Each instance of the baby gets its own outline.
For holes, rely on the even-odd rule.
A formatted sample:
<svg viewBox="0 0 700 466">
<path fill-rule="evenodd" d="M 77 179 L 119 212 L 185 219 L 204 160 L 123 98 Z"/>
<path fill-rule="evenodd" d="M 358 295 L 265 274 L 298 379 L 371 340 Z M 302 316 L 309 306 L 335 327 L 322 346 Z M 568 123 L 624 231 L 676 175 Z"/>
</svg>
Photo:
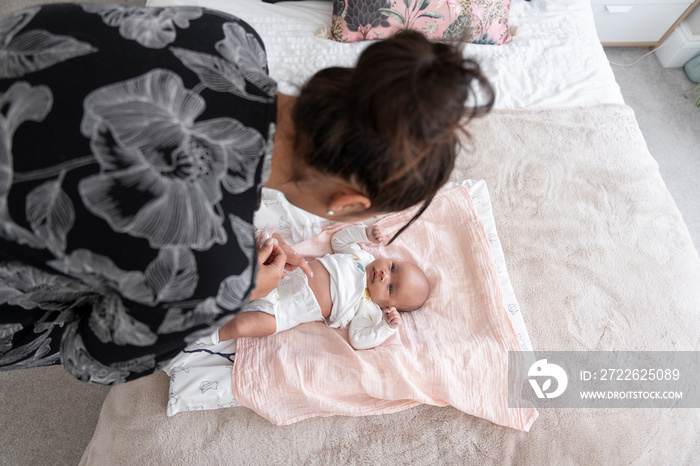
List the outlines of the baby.
<svg viewBox="0 0 700 466">
<path fill-rule="evenodd" d="M 369 241 L 366 226 L 352 226 L 339 231 L 331 239 L 333 253 L 308 262 L 313 278 L 309 278 L 300 268 L 288 273 L 290 279 L 282 281 L 279 287 L 265 297 L 251 302 L 230 321 L 219 329 L 218 336 L 220 341 L 244 337 L 261 337 L 289 329 L 306 322 L 323 321 L 331 328 L 348 328 L 350 343 L 356 349 L 368 349 L 379 345 L 395 332 L 402 322 L 399 311 L 412 311 L 421 307 L 429 295 L 429 282 L 421 269 L 413 264 L 389 259 L 377 259 L 359 247 L 358 243 Z"/>
</svg>

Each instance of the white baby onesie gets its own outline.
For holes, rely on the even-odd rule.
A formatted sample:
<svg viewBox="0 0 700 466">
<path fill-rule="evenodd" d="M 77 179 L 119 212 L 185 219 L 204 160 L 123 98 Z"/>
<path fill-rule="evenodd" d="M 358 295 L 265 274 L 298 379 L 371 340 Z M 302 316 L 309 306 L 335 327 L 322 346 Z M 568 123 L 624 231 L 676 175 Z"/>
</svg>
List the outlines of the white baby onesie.
<svg viewBox="0 0 700 466">
<path fill-rule="evenodd" d="M 359 243 L 369 241 L 365 225 L 344 228 L 333 235 L 331 244 L 334 254 L 330 254 L 318 259 L 329 272 L 331 280 L 330 290 L 332 303 L 332 311 L 327 323 L 331 328 L 349 328 L 349 338 L 353 347 L 357 349 L 371 348 L 379 345 L 395 332 L 383 318 L 383 313 L 380 307 L 371 300 L 367 289 L 366 266 L 375 260 L 374 256 L 360 248 Z"/>
<path fill-rule="evenodd" d="M 329 272 L 331 298 L 333 303 L 330 318 L 324 321 L 330 327 L 337 328 L 348 328 L 350 344 L 356 349 L 368 349 L 378 346 L 395 333 L 396 329 L 392 329 L 383 317 L 383 313 L 380 307 L 370 299 L 366 284 L 366 266 L 375 260 L 373 256 L 360 248 L 357 243 L 369 241 L 366 232 L 366 227 L 362 225 L 357 227 L 349 227 L 339 231 L 332 238 L 332 247 L 335 253 L 318 259 Z M 290 279 L 284 281 L 267 296 L 253 301 L 244 307 L 243 311 L 259 311 L 275 316 L 277 327 L 276 332 L 284 331 L 306 322 L 323 321 L 322 313 L 304 272 L 300 269 L 288 273 Z M 219 343 L 218 330 L 206 340 L 211 344 Z"/>
</svg>

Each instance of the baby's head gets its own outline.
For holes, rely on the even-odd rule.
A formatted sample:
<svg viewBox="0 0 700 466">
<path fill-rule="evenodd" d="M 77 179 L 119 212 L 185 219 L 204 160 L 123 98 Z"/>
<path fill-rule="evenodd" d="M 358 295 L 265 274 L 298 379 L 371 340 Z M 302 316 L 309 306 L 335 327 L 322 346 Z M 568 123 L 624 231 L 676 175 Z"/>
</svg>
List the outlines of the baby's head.
<svg viewBox="0 0 700 466">
<path fill-rule="evenodd" d="M 420 268 L 412 264 L 391 259 L 376 259 L 367 266 L 367 287 L 371 299 L 383 309 L 392 306 L 401 311 L 412 311 L 421 307 L 427 299 L 430 289 L 427 277 Z"/>
</svg>

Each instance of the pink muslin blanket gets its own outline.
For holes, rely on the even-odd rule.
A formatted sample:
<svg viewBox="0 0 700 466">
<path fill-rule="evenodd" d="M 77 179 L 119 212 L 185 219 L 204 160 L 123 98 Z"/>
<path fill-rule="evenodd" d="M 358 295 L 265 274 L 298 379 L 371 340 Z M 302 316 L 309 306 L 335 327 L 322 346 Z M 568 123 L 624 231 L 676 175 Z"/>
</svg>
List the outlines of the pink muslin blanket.
<svg viewBox="0 0 700 466">
<path fill-rule="evenodd" d="M 528 405 L 518 408 L 508 408 L 508 351 L 520 350 L 515 332 L 504 308 L 499 281 L 487 239 L 466 187 L 461 186 L 440 192 L 425 213 L 389 247 L 368 243 L 361 246 L 377 257 L 391 257 L 417 264 L 424 270 L 431 284 L 430 297 L 421 310 L 402 314 L 403 323 L 398 332 L 378 348 L 356 351 L 350 346 L 346 330 L 331 329 L 321 322 L 308 323 L 270 337 L 239 340 L 233 372 L 233 391 L 238 401 L 275 424 L 289 424 L 309 417 L 337 415 L 360 416 L 394 412 L 423 403 L 438 406 L 450 405 L 466 413 L 487 419 L 497 424 L 527 431 L 537 416 L 536 410 Z M 330 236 L 340 227 L 336 226 L 295 247 L 305 256 L 320 256 L 330 251 Z M 411 218 L 415 208 L 382 218 L 377 224 L 393 233 Z"/>
</svg>

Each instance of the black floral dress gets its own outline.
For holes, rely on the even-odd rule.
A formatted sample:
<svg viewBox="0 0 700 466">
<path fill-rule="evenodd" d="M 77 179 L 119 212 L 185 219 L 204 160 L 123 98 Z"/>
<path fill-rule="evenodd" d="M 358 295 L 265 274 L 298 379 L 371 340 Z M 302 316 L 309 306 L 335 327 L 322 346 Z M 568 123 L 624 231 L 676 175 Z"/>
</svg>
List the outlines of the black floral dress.
<svg viewBox="0 0 700 466">
<path fill-rule="evenodd" d="M 261 188 L 268 176 L 275 128 L 276 84 L 269 78 L 264 47 L 257 33 L 237 18 L 205 9 L 188 7 L 151 8 L 96 4 L 61 4 L 25 9 L 0 19 L 0 369 L 27 368 L 61 363 L 80 380 L 106 384 L 125 382 L 157 371 L 188 344 L 239 310 L 254 287 L 256 261 L 252 223 Z"/>
</svg>

